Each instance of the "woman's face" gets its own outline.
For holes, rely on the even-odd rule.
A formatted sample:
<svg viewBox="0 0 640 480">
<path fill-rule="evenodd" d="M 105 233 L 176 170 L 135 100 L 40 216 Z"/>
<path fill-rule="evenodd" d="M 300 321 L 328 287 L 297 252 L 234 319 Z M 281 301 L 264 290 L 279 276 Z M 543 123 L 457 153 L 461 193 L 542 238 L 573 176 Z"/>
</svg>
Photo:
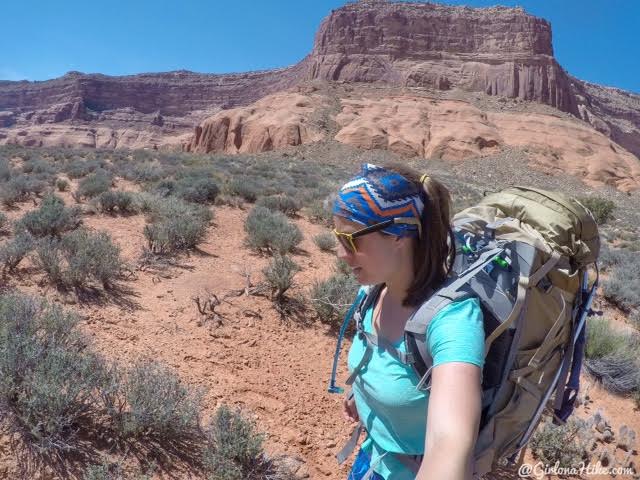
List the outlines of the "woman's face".
<svg viewBox="0 0 640 480">
<path fill-rule="evenodd" d="M 400 243 L 398 237 L 377 231 L 355 238 L 354 242 L 358 251 L 354 253 L 338 242 L 337 257 L 343 260 L 352 268 L 358 283 L 365 285 L 378 284 L 393 276 L 394 272 L 397 268 Z M 342 217 L 334 215 L 333 220 L 336 230 L 345 233 L 352 233 L 365 227 L 358 223 L 350 221 Z"/>
</svg>

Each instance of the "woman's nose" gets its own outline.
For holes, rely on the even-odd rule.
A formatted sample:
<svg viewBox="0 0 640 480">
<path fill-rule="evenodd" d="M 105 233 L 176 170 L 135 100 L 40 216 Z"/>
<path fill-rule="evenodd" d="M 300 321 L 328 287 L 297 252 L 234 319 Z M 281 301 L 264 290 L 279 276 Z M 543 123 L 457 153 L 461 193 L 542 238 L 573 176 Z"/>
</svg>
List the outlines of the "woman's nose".
<svg viewBox="0 0 640 480">
<path fill-rule="evenodd" d="M 341 242 L 337 242 L 337 257 L 340 259 L 345 260 L 353 255 L 351 251 L 344 246 Z"/>
</svg>

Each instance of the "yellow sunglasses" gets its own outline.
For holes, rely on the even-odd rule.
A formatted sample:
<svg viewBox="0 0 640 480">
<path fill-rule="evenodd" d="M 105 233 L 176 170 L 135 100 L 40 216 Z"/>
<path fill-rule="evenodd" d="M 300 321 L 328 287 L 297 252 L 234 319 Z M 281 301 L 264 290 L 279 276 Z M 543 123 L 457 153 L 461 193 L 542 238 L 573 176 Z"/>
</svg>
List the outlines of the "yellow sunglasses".
<svg viewBox="0 0 640 480">
<path fill-rule="evenodd" d="M 419 238 L 421 238 L 421 221 L 415 218 L 397 217 L 364 228 L 353 233 L 339 232 L 334 227 L 333 232 L 336 236 L 338 240 L 346 250 L 352 253 L 357 253 L 357 250 L 354 239 L 361 236 L 381 230 L 393 224 L 410 224 L 417 225 Z"/>
</svg>

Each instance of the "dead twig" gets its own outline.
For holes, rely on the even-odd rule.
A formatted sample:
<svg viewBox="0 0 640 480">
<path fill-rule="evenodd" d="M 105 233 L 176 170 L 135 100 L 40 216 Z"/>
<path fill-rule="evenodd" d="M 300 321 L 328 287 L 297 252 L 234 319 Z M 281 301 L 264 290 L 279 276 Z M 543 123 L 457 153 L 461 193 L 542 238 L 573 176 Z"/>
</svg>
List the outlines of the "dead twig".
<svg viewBox="0 0 640 480">
<path fill-rule="evenodd" d="M 194 301 L 201 316 L 200 325 L 212 322 L 218 327 L 222 325 L 223 316 L 214 310 L 214 309 L 222 303 L 216 294 L 207 291 L 203 295 L 199 295 L 191 298 Z"/>
</svg>

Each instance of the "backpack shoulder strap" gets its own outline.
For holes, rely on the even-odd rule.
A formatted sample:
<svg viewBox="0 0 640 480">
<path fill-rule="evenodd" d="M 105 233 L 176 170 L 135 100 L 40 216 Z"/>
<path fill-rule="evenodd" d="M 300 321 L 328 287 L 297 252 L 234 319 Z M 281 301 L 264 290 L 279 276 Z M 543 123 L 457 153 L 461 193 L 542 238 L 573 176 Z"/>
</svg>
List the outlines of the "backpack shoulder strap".
<svg viewBox="0 0 640 480">
<path fill-rule="evenodd" d="M 427 337 L 427 330 L 430 323 L 442 309 L 451 304 L 475 296 L 472 292 L 464 290 L 458 291 L 445 291 L 446 295 L 437 293 L 427 300 L 415 313 L 406 324 L 405 329 L 405 342 L 409 351 L 408 358 L 410 364 L 421 379 L 416 388 L 419 390 L 428 390 L 430 386 L 429 382 L 433 365 L 433 359 L 429 351 Z"/>
<path fill-rule="evenodd" d="M 362 369 L 369 361 L 373 353 L 373 347 L 381 348 L 405 365 L 409 363 L 409 355 L 405 352 L 396 348 L 391 341 L 364 330 L 364 317 L 366 312 L 373 304 L 378 297 L 383 285 L 378 283 L 378 285 L 368 286 L 364 287 L 365 296 L 358 305 L 354 314 L 354 318 L 356 322 L 358 336 L 365 341 L 366 347 L 365 352 L 361 360 L 345 382 L 348 385 L 352 385 L 355 379 Z"/>
<path fill-rule="evenodd" d="M 354 314 L 354 318 L 358 332 L 364 331 L 364 327 L 363 323 L 365 314 L 368 309 L 374 303 L 383 287 L 381 283 L 376 285 L 364 285 L 363 288 L 365 295 L 358 305 Z"/>
</svg>

